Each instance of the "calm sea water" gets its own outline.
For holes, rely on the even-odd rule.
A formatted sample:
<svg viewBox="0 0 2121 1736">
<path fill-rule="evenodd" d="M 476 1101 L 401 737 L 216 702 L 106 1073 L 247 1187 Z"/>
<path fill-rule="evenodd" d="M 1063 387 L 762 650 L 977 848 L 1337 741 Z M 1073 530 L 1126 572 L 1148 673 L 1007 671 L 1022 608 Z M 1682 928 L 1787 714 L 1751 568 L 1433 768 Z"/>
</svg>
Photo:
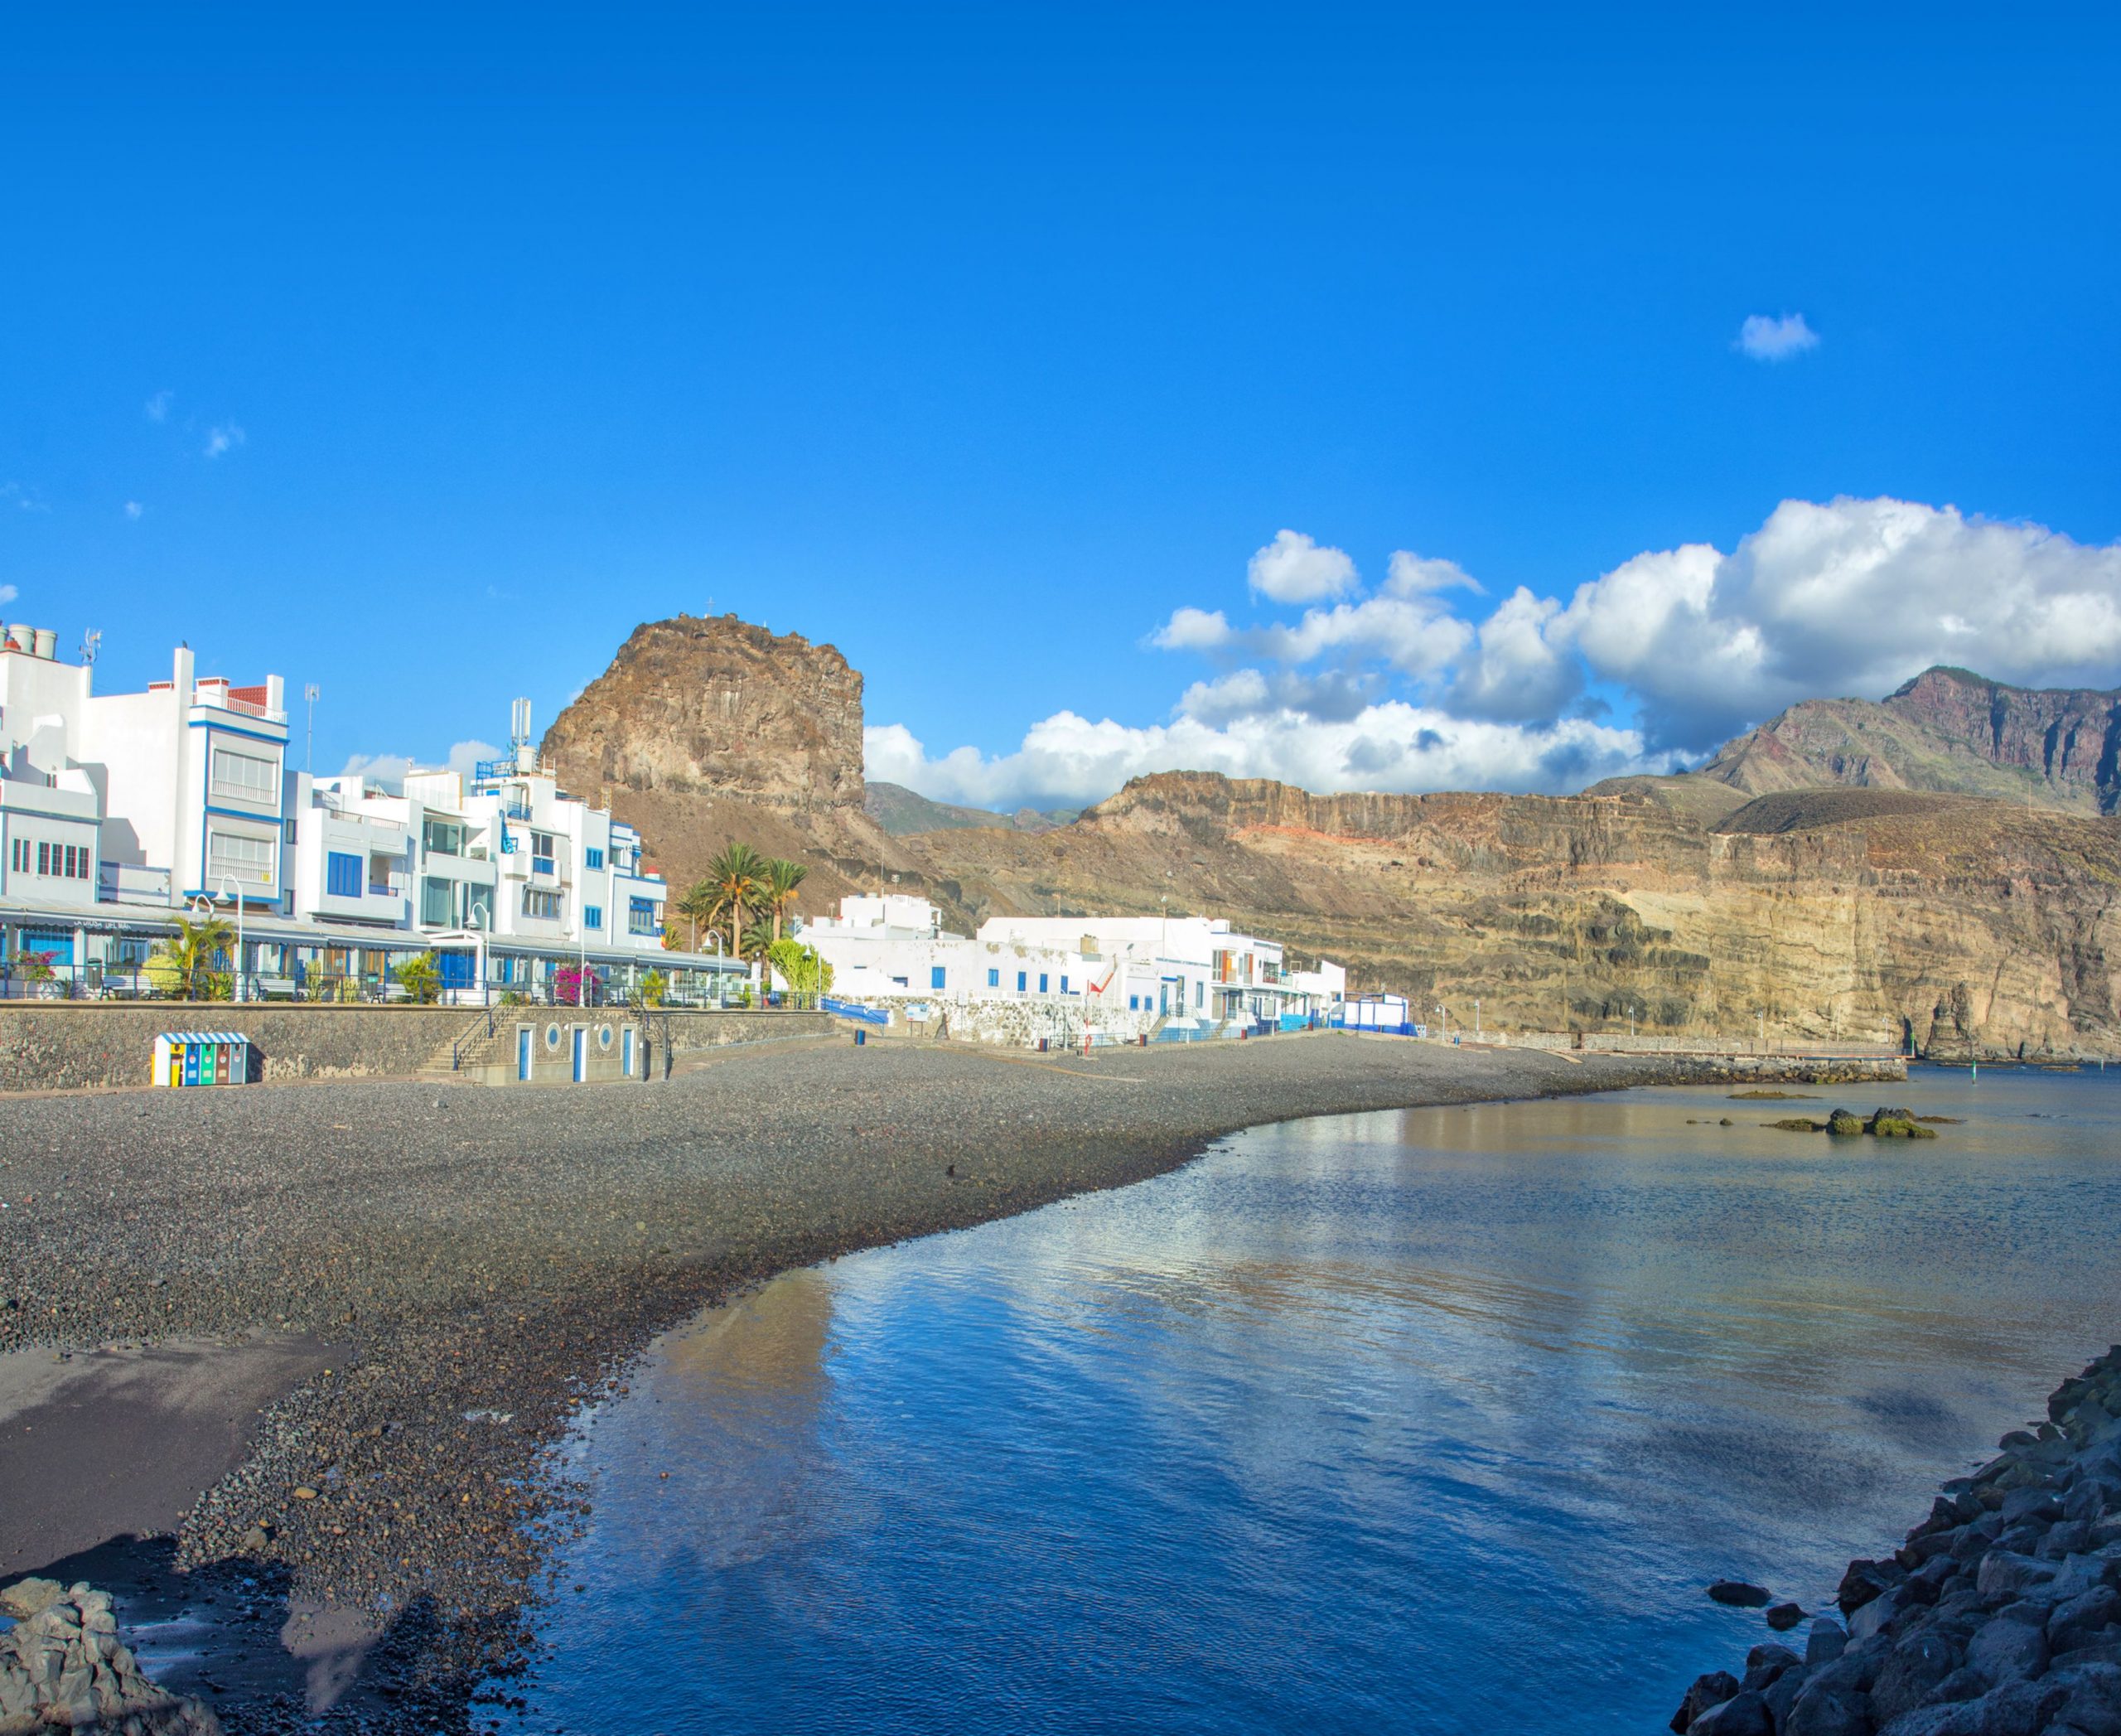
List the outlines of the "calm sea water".
<svg viewBox="0 0 2121 1736">
<path fill-rule="evenodd" d="M 792 1274 L 664 1341 L 626 1398 L 591 1419 L 569 1450 L 594 1505 L 588 1533 L 564 1559 L 517 1729 L 957 1732 L 1645 1732 L 1660 1729 L 1688 1681 L 1766 1636 L 1759 1618 L 1708 1603 L 1705 1583 L 1737 1574 L 1820 1606 L 1848 1557 L 1897 1540 L 1939 1479 L 1964 1469 L 2121 1330 L 2121 1071 L 2108 1076 L 1925 1073 L 1891 1098 L 1967 1120 L 1921 1146 L 1802 1138 L 1756 1124 L 1790 1110 L 1695 1091 L 1330 1118 L 1243 1134 L 1181 1173 L 1008 1221 Z"/>
</svg>

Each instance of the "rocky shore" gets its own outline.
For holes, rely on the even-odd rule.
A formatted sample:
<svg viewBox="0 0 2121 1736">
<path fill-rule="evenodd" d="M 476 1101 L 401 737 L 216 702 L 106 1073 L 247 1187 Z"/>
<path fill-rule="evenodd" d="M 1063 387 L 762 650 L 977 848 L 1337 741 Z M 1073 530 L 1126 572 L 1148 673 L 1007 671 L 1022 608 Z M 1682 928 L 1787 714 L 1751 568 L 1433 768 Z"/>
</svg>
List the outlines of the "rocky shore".
<svg viewBox="0 0 2121 1736">
<path fill-rule="evenodd" d="M 51 1380 L 163 1358 L 183 1410 L 128 1385 L 29 1393 L 0 1429 L 0 1574 L 40 1570 L 162 1598 L 225 1626 L 226 1652 L 160 1672 L 165 1684 L 207 1696 L 231 1729 L 277 1729 L 329 1702 L 345 1720 L 461 1722 L 470 1685 L 520 1654 L 525 1606 L 547 1540 L 587 1511 L 544 1452 L 655 1334 L 749 1282 L 847 1251 L 982 1221 L 1173 1168 L 1221 1135 L 1258 1123 L 1321 1114 L 1761 1077 L 1679 1057 L 1567 1057 L 1322 1035 L 1232 1045 L 1039 1057 L 962 1046 L 782 1043 L 707 1056 L 655 1086 L 500 1090 L 370 1082 L 0 1100 L 0 1414 L 9 1369 Z M 152 1486 L 175 1539 L 138 1569 L 101 1546 L 128 1526 L 98 1524 L 131 1489 L 82 1477 L 94 1462 Z M 159 1483 L 198 1430 L 223 1431 L 230 1444 L 210 1479 Z M 289 1676 L 282 1641 L 312 1645 L 312 1663 Z M 290 1602 L 316 1618 L 279 1634 Z M 257 1391 L 261 1371 L 285 1371 L 272 1396 Z"/>
<path fill-rule="evenodd" d="M 1764 1642 L 1748 1652 L 1743 1677 L 1718 1671 L 1694 1681 L 1669 1727 L 1687 1736 L 2121 1736 L 2121 1345 L 2052 1395 L 2045 1423 L 2004 1435 L 2000 1455 L 1972 1475 L 1947 1481 L 1928 1515 L 1887 1558 L 1851 1561 L 1837 1596 L 1843 1622 L 1821 1616 L 1800 1642 Z M 1803 1618 L 1787 1604 L 1767 1612 L 1771 1625 L 1791 1628 Z M 1714 1588 L 1727 1601 L 1757 1588 Z"/>
</svg>

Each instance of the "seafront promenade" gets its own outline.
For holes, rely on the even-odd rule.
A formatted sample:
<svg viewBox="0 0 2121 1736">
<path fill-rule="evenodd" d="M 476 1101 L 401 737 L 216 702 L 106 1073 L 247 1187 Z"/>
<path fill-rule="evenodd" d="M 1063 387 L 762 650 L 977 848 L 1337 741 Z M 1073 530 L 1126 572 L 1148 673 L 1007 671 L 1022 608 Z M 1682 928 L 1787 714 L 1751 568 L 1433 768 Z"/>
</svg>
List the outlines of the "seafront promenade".
<svg viewBox="0 0 2121 1736">
<path fill-rule="evenodd" d="M 1325 1033 L 1247 1043 L 1042 1057 L 964 1045 L 782 1042 L 687 1057 L 669 1082 L 553 1095 L 374 1081 L 0 1099 L 0 1574 L 51 1565 L 127 1532 L 176 1530 L 176 1559 L 278 1578 L 314 1608 L 364 1610 L 403 1651 L 402 1669 L 443 1685 L 507 1655 L 539 1551 L 538 1521 L 565 1518 L 565 1498 L 538 1476 L 541 1452 L 655 1333 L 748 1281 L 852 1250 L 981 1221 L 1167 1170 L 1238 1128 L 1317 1114 L 1764 1076 L 1681 1058 L 1581 1057 L 1375 1041 Z M 1795 1063 L 1788 1074 L 1849 1077 L 1851 1066 Z M 1898 1062 L 1852 1069 L 1896 1078 Z"/>
</svg>

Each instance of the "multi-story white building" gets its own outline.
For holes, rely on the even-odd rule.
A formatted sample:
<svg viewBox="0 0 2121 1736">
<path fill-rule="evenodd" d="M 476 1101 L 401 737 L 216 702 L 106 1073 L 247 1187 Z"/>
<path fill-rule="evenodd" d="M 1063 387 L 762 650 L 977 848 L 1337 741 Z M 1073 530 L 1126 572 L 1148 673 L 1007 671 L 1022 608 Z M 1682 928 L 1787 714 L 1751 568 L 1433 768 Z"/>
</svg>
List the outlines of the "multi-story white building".
<svg viewBox="0 0 2121 1736">
<path fill-rule="evenodd" d="M 394 966 L 432 949 L 452 994 L 508 989 L 548 995 L 571 965 L 620 991 L 659 969 L 682 1001 L 721 998 L 716 985 L 741 966 L 663 949 L 664 883 L 646 863 L 634 829 L 563 792 L 528 747 L 529 705 L 519 701 L 514 751 L 467 779 L 453 771 L 414 772 L 395 791 L 357 777 L 316 780 L 287 767 L 284 683 L 275 675 L 251 687 L 197 675 L 188 648 L 174 653 L 171 678 L 133 694 L 97 694 L 90 661 L 59 661 L 51 632 L 12 626 L 0 643 L 0 985 L 26 953 L 70 992 L 109 993 L 139 986 L 139 968 L 180 913 L 208 907 L 241 925 L 240 960 L 230 959 L 249 992 L 388 994 Z"/>
</svg>

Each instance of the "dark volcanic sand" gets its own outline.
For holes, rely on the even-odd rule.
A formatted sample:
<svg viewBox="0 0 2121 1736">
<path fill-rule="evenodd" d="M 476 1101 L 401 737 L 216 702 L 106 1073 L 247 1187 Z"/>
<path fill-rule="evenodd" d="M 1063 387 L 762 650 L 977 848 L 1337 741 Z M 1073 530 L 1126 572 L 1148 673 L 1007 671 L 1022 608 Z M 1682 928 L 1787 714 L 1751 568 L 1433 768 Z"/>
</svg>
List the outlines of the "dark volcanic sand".
<svg viewBox="0 0 2121 1736">
<path fill-rule="evenodd" d="M 979 1221 L 1172 1168 L 1220 1134 L 1265 1121 L 1350 1110 L 1568 1093 L 1703 1076 L 1683 1061 L 1533 1053 L 1325 1035 L 1050 1057 L 970 1047 L 816 1041 L 722 1052 L 653 1086 L 495 1090 L 373 1082 L 0 1101 L 0 1351 L 251 1338 L 331 1348 L 329 1369 L 283 1361 L 292 1389 L 258 1416 L 257 1350 L 186 1362 L 193 1405 L 125 1417 L 147 1493 L 113 1492 L 104 1522 L 80 1500 L 21 1528 L 71 1553 L 135 1526 L 141 1506 L 173 1487 L 157 1428 L 185 1469 L 244 1448 L 227 1430 L 246 1407 L 255 1430 L 242 1462 L 193 1506 L 178 1530 L 179 1564 L 233 1563 L 197 1583 L 228 1588 L 245 1574 L 345 1619 L 359 1609 L 392 1632 L 369 1665 L 387 1697 L 416 1679 L 439 1689 L 425 1716 L 461 1711 L 461 1685 L 512 1654 L 543 1526 L 570 1522 L 570 1497 L 539 1477 L 539 1451 L 653 1335 L 749 1280 L 852 1250 Z M 193 1661 L 196 1682 L 228 1677 L 220 1710 L 239 1729 L 279 1722 L 264 1678 Z M 45 1500 L 58 1449 L 0 1457 L 0 1509 Z M 85 1439 L 110 1420 L 85 1404 L 71 1413 Z M 407 1705 L 365 1691 L 341 1709 Z M 210 1452 L 186 1441 L 200 1428 L 219 1431 Z"/>
</svg>

